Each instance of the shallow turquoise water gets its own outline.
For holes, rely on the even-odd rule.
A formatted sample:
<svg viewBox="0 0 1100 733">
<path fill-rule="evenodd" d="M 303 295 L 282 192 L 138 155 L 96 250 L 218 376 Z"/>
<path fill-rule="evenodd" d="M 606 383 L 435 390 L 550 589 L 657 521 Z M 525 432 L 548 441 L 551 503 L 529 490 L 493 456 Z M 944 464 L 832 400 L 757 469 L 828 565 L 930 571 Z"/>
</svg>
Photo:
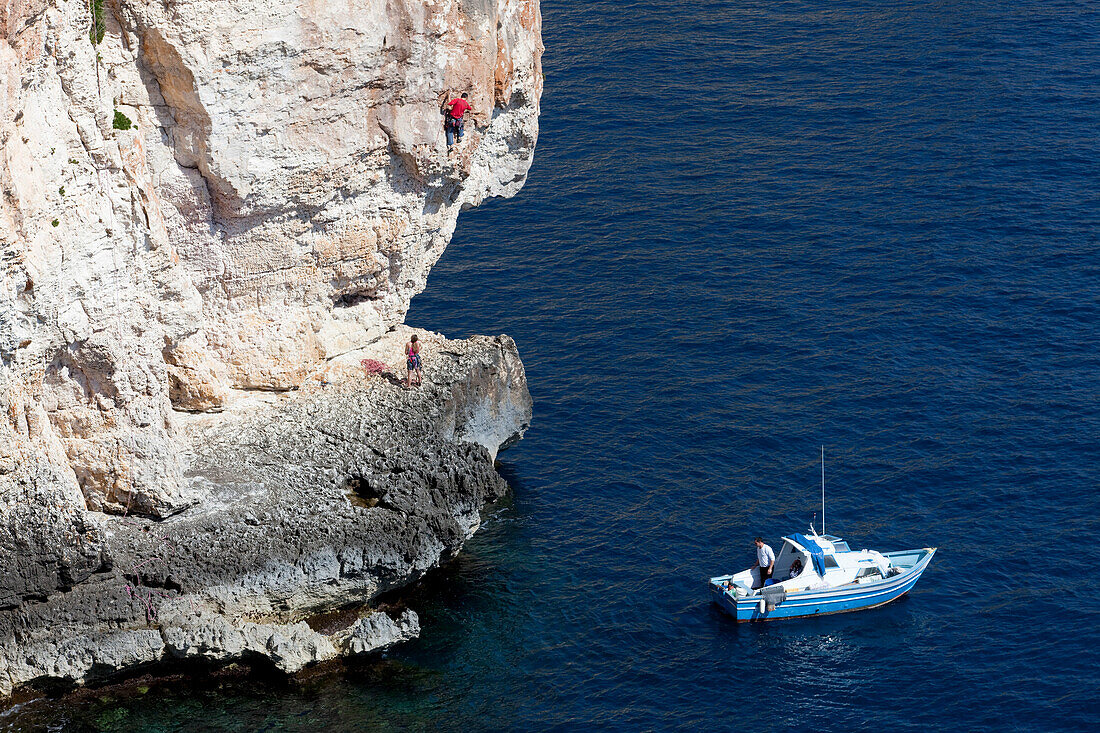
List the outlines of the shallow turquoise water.
<svg viewBox="0 0 1100 733">
<path fill-rule="evenodd" d="M 1100 338 L 1100 16 L 1090 3 L 904 3 L 588 2 L 543 1 L 547 84 L 536 165 L 521 196 L 468 213 L 408 321 L 453 335 L 507 332 L 519 342 L 537 407 L 528 438 L 501 458 L 515 497 L 495 511 L 463 556 L 407 599 L 423 619 L 424 637 L 379 661 L 311 679 L 177 683 L 80 702 L 36 703 L 0 721 L 0 728 L 142 731 L 472 730 L 931 729 L 1088 730 L 1100 708 L 1100 597 L 1092 587 L 1092 544 L 1100 535 Z M 819 446 L 825 444 L 829 469 L 829 529 L 863 548 L 941 547 L 930 570 L 910 596 L 876 611 L 770 625 L 737 626 L 708 604 L 705 578 L 752 563 L 750 537 L 802 531 L 817 507 Z"/>
</svg>

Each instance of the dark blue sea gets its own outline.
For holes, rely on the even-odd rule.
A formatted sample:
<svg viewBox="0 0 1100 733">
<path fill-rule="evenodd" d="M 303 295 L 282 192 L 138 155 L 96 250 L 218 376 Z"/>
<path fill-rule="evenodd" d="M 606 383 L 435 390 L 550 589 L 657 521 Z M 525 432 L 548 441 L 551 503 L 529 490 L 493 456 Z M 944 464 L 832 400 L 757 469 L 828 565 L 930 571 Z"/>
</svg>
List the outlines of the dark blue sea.
<svg viewBox="0 0 1100 733">
<path fill-rule="evenodd" d="M 527 439 L 500 457 L 514 496 L 497 508 L 461 557 L 406 597 L 423 622 L 423 636 L 381 660 L 291 681 L 181 681 L 20 710 L 0 726 L 105 731 L 299 731 L 1096 730 L 1100 706 L 1100 240 L 1100 5 L 1088 2 L 802 2 L 543 0 L 546 86 L 536 160 L 522 194 L 464 214 L 453 242 L 412 307 L 408 322 L 455 336 L 506 332 L 518 341 L 536 406 Z M 752 564 L 751 538 L 804 531 L 819 506 L 819 447 L 825 446 L 829 530 L 859 547 L 892 550 L 936 545 L 940 551 L 912 594 L 875 611 L 740 627 L 710 604 L 705 579 Z"/>
</svg>

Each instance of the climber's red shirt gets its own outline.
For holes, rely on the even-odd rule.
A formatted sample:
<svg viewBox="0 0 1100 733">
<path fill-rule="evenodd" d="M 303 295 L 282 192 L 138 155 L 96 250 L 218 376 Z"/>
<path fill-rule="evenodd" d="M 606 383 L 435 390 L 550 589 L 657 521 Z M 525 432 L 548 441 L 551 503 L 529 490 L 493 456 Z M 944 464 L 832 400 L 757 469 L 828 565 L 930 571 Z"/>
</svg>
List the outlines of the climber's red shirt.
<svg viewBox="0 0 1100 733">
<path fill-rule="evenodd" d="M 461 119 L 466 111 L 471 110 L 471 106 L 465 99 L 457 98 L 450 102 L 451 108 L 450 115 L 456 119 Z"/>
</svg>

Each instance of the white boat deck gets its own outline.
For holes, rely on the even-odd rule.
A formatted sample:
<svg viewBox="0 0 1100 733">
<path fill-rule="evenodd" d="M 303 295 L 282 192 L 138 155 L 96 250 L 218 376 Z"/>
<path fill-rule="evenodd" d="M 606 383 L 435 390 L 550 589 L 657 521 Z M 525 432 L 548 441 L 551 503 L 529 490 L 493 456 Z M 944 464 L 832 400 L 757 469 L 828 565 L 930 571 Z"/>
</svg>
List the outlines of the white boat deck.
<svg viewBox="0 0 1100 733">
<path fill-rule="evenodd" d="M 823 550 L 819 561 L 823 573 L 815 569 L 812 554 L 795 539 L 802 536 L 784 537 L 782 546 L 776 556 L 771 586 L 781 586 L 788 593 L 879 583 L 902 572 L 913 565 L 910 561 L 907 565 L 902 557 L 895 558 L 869 549 L 852 550 L 844 540 L 834 536 L 813 534 L 806 537 Z M 738 598 L 760 593 L 759 569 L 753 568 L 736 574 L 712 579 L 727 586 Z M 793 576 L 791 570 L 797 559 L 802 565 Z"/>
</svg>

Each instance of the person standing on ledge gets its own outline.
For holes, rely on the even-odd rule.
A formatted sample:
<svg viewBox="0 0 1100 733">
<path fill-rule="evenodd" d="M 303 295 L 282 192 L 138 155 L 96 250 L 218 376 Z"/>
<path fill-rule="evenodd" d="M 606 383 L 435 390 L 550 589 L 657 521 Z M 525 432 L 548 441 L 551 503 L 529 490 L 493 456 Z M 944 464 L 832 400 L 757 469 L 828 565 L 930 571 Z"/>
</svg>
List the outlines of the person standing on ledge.
<svg viewBox="0 0 1100 733">
<path fill-rule="evenodd" d="M 412 387 L 412 378 L 415 371 L 417 379 L 417 386 L 422 385 L 422 361 L 420 355 L 420 346 L 417 335 L 413 334 L 405 346 L 405 350 L 407 369 L 406 389 Z"/>
<path fill-rule="evenodd" d="M 464 133 L 465 114 L 471 111 L 472 107 L 468 101 L 468 94 L 464 91 L 460 97 L 453 99 L 444 106 L 447 111 L 444 122 L 448 150 L 449 152 L 455 143 L 462 141 Z"/>
<path fill-rule="evenodd" d="M 756 547 L 757 559 L 756 565 L 760 568 L 760 588 L 765 586 L 767 579 L 771 578 L 774 569 L 775 557 L 774 552 L 771 547 L 765 544 L 762 537 L 755 537 L 754 542 Z"/>
</svg>

